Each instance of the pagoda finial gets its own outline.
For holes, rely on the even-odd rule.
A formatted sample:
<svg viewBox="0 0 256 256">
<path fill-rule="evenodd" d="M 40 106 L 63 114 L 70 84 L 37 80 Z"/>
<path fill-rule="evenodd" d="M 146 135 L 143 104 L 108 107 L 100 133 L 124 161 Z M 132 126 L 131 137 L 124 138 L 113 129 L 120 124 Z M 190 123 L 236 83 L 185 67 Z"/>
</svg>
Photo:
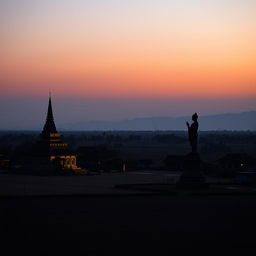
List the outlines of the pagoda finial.
<svg viewBox="0 0 256 256">
<path fill-rule="evenodd" d="M 47 115 L 46 122 L 44 126 L 43 131 L 42 133 L 45 134 L 53 133 L 57 133 L 56 126 L 55 126 L 53 114 L 51 100 L 51 93 L 49 90 L 49 99 Z"/>
<path fill-rule="evenodd" d="M 48 111 L 47 114 L 47 120 L 50 119 L 48 120 L 53 120 L 54 118 L 53 119 L 53 114 L 51 100 L 51 95 L 49 95 Z"/>
</svg>

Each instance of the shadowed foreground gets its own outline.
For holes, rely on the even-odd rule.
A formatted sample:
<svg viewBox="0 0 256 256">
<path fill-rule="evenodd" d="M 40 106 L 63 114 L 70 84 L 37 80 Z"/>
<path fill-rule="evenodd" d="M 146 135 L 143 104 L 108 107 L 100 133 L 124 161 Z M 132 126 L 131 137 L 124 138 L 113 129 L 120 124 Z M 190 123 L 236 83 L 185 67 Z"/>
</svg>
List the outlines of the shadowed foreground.
<svg viewBox="0 0 256 256">
<path fill-rule="evenodd" d="M 256 245 L 255 241 L 256 219 L 256 195 L 207 196 L 181 195 L 175 196 L 168 195 L 114 196 L 57 197 L 11 198 L 1 198 L 1 232 L 4 237 L 5 245 L 9 247 L 9 251 L 13 251 L 48 255 L 64 253 L 71 253 L 71 255 L 111 255 L 111 253 L 122 255 L 145 253 L 159 253 L 159 255 L 170 255 L 175 250 L 184 250 L 188 249 L 210 252 L 211 250 L 233 252 L 238 250 L 254 252 Z"/>
</svg>

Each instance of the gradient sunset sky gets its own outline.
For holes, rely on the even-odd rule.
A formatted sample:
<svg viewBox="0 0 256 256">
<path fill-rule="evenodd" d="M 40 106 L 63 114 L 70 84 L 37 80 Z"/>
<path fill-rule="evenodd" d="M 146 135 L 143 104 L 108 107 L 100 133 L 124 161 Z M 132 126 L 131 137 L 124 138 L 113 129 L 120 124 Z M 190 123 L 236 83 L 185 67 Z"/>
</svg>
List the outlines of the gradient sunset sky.
<svg viewBox="0 0 256 256">
<path fill-rule="evenodd" d="M 52 90 L 55 116 L 59 123 L 94 120 L 116 120 L 146 116 L 169 116 L 186 115 L 195 111 L 205 114 L 256 110 L 256 0 L 250 0 L 38 0 L 0 0 L 0 57 L 0 85 L 1 89 L 0 100 L 0 113 L 4 118 L 0 128 L 25 127 L 33 124 L 40 125 L 44 122 L 47 103 L 48 91 Z"/>
</svg>

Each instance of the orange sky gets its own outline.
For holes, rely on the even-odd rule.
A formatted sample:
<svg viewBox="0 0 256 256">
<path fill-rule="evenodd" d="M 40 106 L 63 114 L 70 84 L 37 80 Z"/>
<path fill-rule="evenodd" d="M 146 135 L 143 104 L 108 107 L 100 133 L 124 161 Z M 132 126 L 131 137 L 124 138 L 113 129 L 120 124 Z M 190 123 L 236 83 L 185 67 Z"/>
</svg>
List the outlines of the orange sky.
<svg viewBox="0 0 256 256">
<path fill-rule="evenodd" d="M 126 97 L 164 97 L 256 97 L 256 3 L 250 0 L 232 1 L 227 0 L 207 1 L 192 0 L 174 1 L 123 1 L 77 1 L 32 1 L 26 0 L 18 2 L 13 0 L 9 3 L 1 3 L 2 16 L 1 20 L 0 77 L 1 90 L 3 95 L 45 95 L 45 91 L 52 90 L 57 96 L 119 98 Z"/>
</svg>

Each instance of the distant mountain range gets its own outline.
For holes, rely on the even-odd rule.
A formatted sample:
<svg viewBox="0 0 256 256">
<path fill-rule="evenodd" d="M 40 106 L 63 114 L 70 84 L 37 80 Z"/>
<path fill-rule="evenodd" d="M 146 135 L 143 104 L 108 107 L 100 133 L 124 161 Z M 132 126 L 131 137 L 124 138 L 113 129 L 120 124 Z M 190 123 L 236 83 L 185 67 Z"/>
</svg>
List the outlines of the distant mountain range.
<svg viewBox="0 0 256 256">
<path fill-rule="evenodd" d="M 187 121 L 191 122 L 191 116 L 183 116 L 181 117 L 153 117 L 137 118 L 129 120 L 111 121 L 91 121 L 71 123 L 67 123 L 58 125 L 62 130 L 68 130 L 72 131 L 77 130 L 87 130 L 85 131 L 92 130 L 96 131 L 99 130 L 116 130 L 118 131 L 123 130 L 132 131 L 130 130 L 142 131 L 146 130 L 150 131 L 157 130 L 186 130 L 186 126 L 185 122 Z M 256 131 L 256 111 L 249 111 L 251 112 L 233 113 L 222 114 L 199 116 L 200 130 L 247 130 Z"/>
</svg>

